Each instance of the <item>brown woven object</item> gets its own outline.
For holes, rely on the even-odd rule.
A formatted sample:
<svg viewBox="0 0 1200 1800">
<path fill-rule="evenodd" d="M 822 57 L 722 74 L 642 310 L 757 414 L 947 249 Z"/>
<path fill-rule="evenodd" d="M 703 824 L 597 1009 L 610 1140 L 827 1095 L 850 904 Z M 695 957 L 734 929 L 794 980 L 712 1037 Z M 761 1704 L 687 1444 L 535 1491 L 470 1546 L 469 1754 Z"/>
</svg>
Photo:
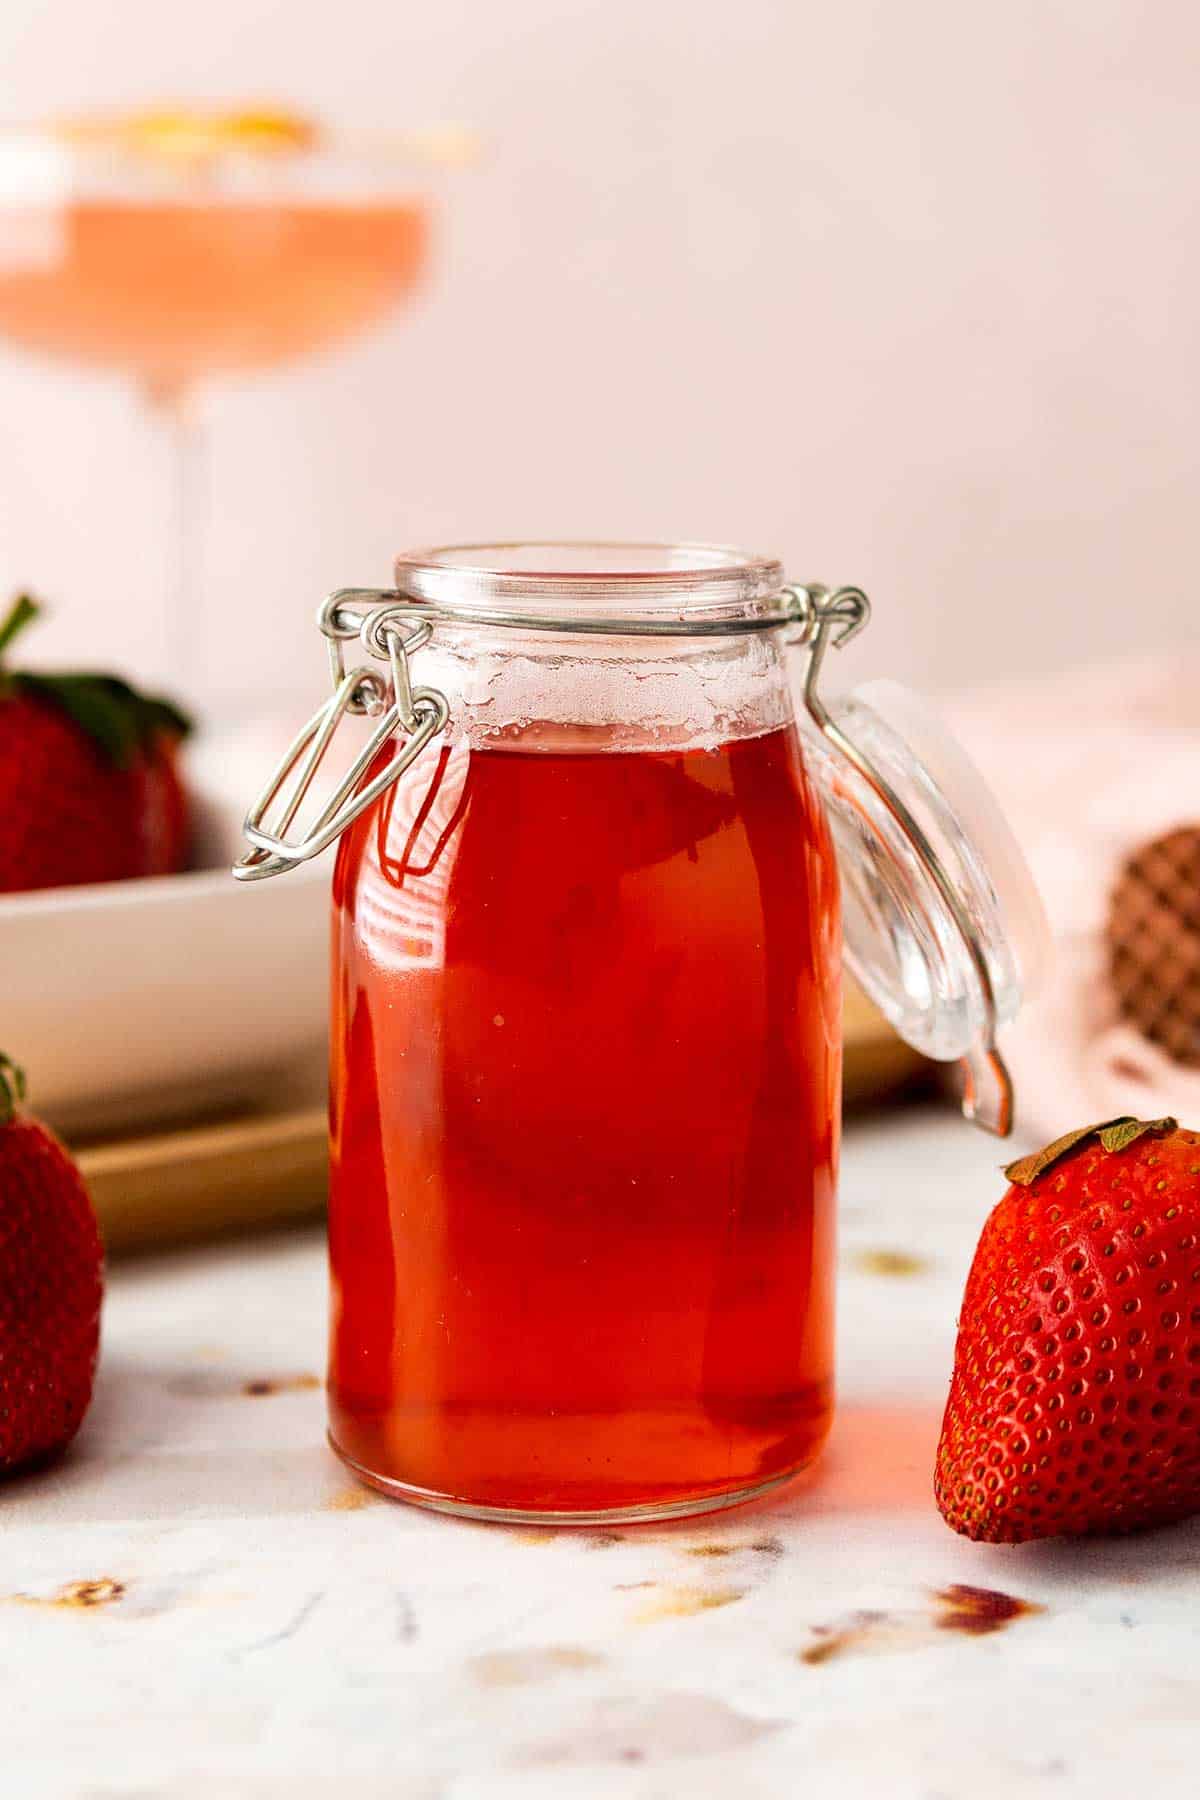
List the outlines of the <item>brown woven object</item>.
<svg viewBox="0 0 1200 1800">
<path fill-rule="evenodd" d="M 1111 979 L 1124 1018 L 1181 1064 L 1200 1066 L 1200 827 L 1184 827 L 1142 846 L 1126 863 L 1111 894 L 1107 933 Z"/>
</svg>

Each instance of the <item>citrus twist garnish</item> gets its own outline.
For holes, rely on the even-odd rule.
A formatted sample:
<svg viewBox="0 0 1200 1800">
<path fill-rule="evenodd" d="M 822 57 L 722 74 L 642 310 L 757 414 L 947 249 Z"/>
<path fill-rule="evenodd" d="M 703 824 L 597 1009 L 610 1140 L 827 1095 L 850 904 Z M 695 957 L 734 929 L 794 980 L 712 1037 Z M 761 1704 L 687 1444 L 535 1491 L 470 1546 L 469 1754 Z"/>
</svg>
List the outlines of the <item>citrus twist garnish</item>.
<svg viewBox="0 0 1200 1800">
<path fill-rule="evenodd" d="M 372 157 L 410 161 L 449 168 L 466 167 L 479 158 L 479 135 L 469 127 L 454 123 L 404 128 L 326 130 L 312 119 L 281 110 L 200 111 L 180 108 L 62 121 L 53 130 L 66 143 L 88 150 L 113 151 L 176 167 L 203 165 L 227 155 L 274 156 L 301 153 L 332 146 Z"/>
<path fill-rule="evenodd" d="M 231 153 L 274 155 L 309 150 L 317 144 L 321 133 L 314 121 L 295 114 L 265 109 L 230 112 L 213 112 L 179 109 L 67 121 L 57 127 L 58 134 L 70 143 L 89 148 L 110 149 L 174 163 L 203 162 Z"/>
</svg>

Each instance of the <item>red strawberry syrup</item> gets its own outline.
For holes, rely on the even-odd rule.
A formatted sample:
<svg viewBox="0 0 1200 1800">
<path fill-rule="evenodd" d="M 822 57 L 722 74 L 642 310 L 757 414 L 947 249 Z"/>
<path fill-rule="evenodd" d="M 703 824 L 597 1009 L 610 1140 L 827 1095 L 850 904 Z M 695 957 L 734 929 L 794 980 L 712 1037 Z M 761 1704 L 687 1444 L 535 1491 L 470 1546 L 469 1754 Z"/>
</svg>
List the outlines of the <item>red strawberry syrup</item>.
<svg viewBox="0 0 1200 1800">
<path fill-rule="evenodd" d="M 791 729 L 686 752 L 535 752 L 454 744 L 414 770 L 342 839 L 334 883 L 330 1244 L 333 1280 L 330 1393 L 334 1444 L 362 1473 L 411 1496 L 528 1513 L 660 1509 L 751 1490 L 808 1462 L 826 1434 L 831 1409 L 833 1212 L 840 1087 L 840 950 L 836 877 L 828 834 Z"/>
</svg>

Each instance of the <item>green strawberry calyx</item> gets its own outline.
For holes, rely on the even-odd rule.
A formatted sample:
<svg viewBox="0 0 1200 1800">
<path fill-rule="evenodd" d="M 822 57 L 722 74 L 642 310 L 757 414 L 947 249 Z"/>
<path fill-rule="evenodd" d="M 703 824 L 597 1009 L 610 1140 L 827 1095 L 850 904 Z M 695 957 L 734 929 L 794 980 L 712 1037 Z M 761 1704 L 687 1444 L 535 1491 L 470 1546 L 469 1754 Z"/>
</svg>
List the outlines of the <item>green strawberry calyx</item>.
<svg viewBox="0 0 1200 1800">
<path fill-rule="evenodd" d="M 19 1108 L 25 1099 L 27 1088 L 23 1069 L 4 1053 L 0 1053 L 0 1128 L 15 1120 Z"/>
<path fill-rule="evenodd" d="M 28 594 L 19 594 L 13 602 L 8 613 L 0 624 L 0 661 L 2 659 L 9 646 L 26 626 L 38 615 L 40 609 Z"/>
<path fill-rule="evenodd" d="M 57 708 L 82 730 L 112 763 L 126 767 L 137 753 L 162 736 L 181 741 L 192 730 L 190 718 L 165 697 L 143 694 L 119 677 L 93 673 L 47 673 L 9 670 L 4 666 L 7 651 L 24 630 L 43 610 L 28 594 L 17 596 L 6 615 L 0 618 L 0 700 L 19 693 Z"/>
<path fill-rule="evenodd" d="M 1140 1120 L 1130 1115 L 1122 1115 L 1069 1132 L 1041 1149 L 1006 1166 L 1003 1171 L 1011 1183 L 1029 1186 L 1041 1175 L 1068 1156 L 1092 1137 L 1097 1138 L 1105 1151 L 1111 1154 L 1125 1150 L 1147 1133 L 1163 1137 L 1178 1128 L 1178 1120 L 1170 1116 L 1152 1120 Z"/>
</svg>

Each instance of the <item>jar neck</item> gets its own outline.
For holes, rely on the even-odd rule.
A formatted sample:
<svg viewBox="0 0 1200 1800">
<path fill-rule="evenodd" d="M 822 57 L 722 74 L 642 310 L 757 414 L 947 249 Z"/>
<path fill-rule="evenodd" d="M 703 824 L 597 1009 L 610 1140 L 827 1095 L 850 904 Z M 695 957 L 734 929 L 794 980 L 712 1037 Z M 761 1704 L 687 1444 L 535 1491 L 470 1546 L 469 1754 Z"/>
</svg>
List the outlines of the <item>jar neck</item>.
<svg viewBox="0 0 1200 1800">
<path fill-rule="evenodd" d="M 791 706 L 775 634 L 754 628 L 778 616 L 785 583 L 780 563 L 716 546 L 578 542 L 455 546 L 403 556 L 395 565 L 396 588 L 404 597 L 441 615 L 419 666 L 449 694 L 453 726 L 479 746 L 606 751 L 704 748 L 776 728 L 791 719 Z"/>
<path fill-rule="evenodd" d="M 441 689 L 450 701 L 451 735 L 465 737 L 474 747 L 562 753 L 713 750 L 727 742 L 758 735 L 790 723 L 792 706 L 782 651 L 775 634 L 718 639 L 655 639 L 498 632 L 487 627 L 440 627 L 420 653 L 414 668 L 420 679 Z"/>
</svg>

